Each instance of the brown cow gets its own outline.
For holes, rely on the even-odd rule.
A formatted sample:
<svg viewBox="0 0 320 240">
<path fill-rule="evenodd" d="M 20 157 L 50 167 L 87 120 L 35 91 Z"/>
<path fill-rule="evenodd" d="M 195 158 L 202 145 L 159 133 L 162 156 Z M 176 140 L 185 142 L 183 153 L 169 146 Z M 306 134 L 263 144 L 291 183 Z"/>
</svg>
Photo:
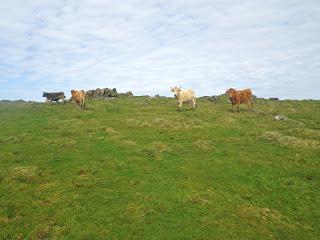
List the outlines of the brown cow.
<svg viewBox="0 0 320 240">
<path fill-rule="evenodd" d="M 78 91 L 76 90 L 71 90 L 71 98 L 70 100 L 82 108 L 84 108 L 85 107 L 86 95 L 85 91 L 83 90 Z"/>
<path fill-rule="evenodd" d="M 253 110 L 252 93 L 251 89 L 237 90 L 231 88 L 227 90 L 226 93 L 229 97 L 232 105 L 232 109 L 234 112 L 234 105 L 237 105 L 237 110 L 239 113 L 240 104 L 241 104 L 245 103 L 247 107 L 248 110 L 251 106 L 252 111 Z"/>
</svg>

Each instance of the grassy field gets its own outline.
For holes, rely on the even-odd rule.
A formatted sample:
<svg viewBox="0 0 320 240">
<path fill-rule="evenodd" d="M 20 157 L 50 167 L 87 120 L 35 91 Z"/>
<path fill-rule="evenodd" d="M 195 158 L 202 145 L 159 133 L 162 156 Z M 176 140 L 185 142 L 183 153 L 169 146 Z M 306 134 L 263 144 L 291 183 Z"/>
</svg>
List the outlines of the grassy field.
<svg viewBox="0 0 320 240">
<path fill-rule="evenodd" d="M 105 101 L 88 101 L 86 110 L 77 110 L 72 104 L 14 103 L 0 103 L 0 239 L 301 239 L 320 239 L 320 101 L 277 101 L 257 100 L 255 104 L 256 112 L 247 112 L 243 107 L 241 113 L 233 113 L 227 99 L 223 98 L 216 103 L 200 99 L 196 111 L 187 106 L 179 113 L 174 99 L 165 98 L 153 99 L 136 97 Z M 272 120 L 275 114 L 285 114 L 289 119 L 285 121 Z"/>
</svg>

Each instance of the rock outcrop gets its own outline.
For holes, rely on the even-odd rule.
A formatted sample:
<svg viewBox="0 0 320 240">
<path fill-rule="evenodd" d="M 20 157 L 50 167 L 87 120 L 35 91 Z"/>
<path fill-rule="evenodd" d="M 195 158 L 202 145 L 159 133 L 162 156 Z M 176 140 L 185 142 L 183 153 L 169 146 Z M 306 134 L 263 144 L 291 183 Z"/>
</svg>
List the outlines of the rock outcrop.
<svg viewBox="0 0 320 240">
<path fill-rule="evenodd" d="M 103 88 L 103 89 L 98 88 L 94 90 L 90 90 L 86 91 L 86 93 L 87 97 L 97 99 L 104 99 L 118 97 L 119 94 L 118 93 L 116 89 L 116 88 L 111 89 L 107 88 Z"/>
<path fill-rule="evenodd" d="M 117 88 L 109 89 L 111 88 L 106 88 L 100 89 L 102 88 L 98 88 L 94 90 L 90 90 L 86 91 L 86 94 L 88 98 L 99 99 L 111 100 L 115 99 L 119 97 L 129 97 L 133 96 L 133 92 L 129 91 L 125 93 L 118 93 L 116 89 Z"/>
</svg>

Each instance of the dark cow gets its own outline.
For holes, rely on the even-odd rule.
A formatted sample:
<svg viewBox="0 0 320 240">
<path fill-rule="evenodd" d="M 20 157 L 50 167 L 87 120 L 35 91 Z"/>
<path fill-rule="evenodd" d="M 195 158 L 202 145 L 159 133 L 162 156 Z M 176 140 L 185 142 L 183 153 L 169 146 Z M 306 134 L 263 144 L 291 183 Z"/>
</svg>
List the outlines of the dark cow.
<svg viewBox="0 0 320 240">
<path fill-rule="evenodd" d="M 63 103 L 65 98 L 64 92 L 53 92 L 49 93 L 45 92 L 43 93 L 43 97 L 46 97 L 46 102 L 49 102 L 50 103 L 54 101 L 57 102 L 61 99 Z"/>
</svg>

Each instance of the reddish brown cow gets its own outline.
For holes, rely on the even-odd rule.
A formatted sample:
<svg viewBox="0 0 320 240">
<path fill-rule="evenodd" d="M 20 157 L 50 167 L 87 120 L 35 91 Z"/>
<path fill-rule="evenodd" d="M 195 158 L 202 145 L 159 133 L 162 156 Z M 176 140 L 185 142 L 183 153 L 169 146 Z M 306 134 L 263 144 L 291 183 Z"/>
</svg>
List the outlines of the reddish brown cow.
<svg viewBox="0 0 320 240">
<path fill-rule="evenodd" d="M 237 110 L 239 113 L 240 104 L 246 104 L 248 110 L 250 107 L 253 111 L 252 93 L 251 89 L 237 90 L 231 88 L 227 90 L 226 93 L 229 97 L 232 105 L 232 109 L 234 112 L 234 105 L 237 105 Z"/>
</svg>

